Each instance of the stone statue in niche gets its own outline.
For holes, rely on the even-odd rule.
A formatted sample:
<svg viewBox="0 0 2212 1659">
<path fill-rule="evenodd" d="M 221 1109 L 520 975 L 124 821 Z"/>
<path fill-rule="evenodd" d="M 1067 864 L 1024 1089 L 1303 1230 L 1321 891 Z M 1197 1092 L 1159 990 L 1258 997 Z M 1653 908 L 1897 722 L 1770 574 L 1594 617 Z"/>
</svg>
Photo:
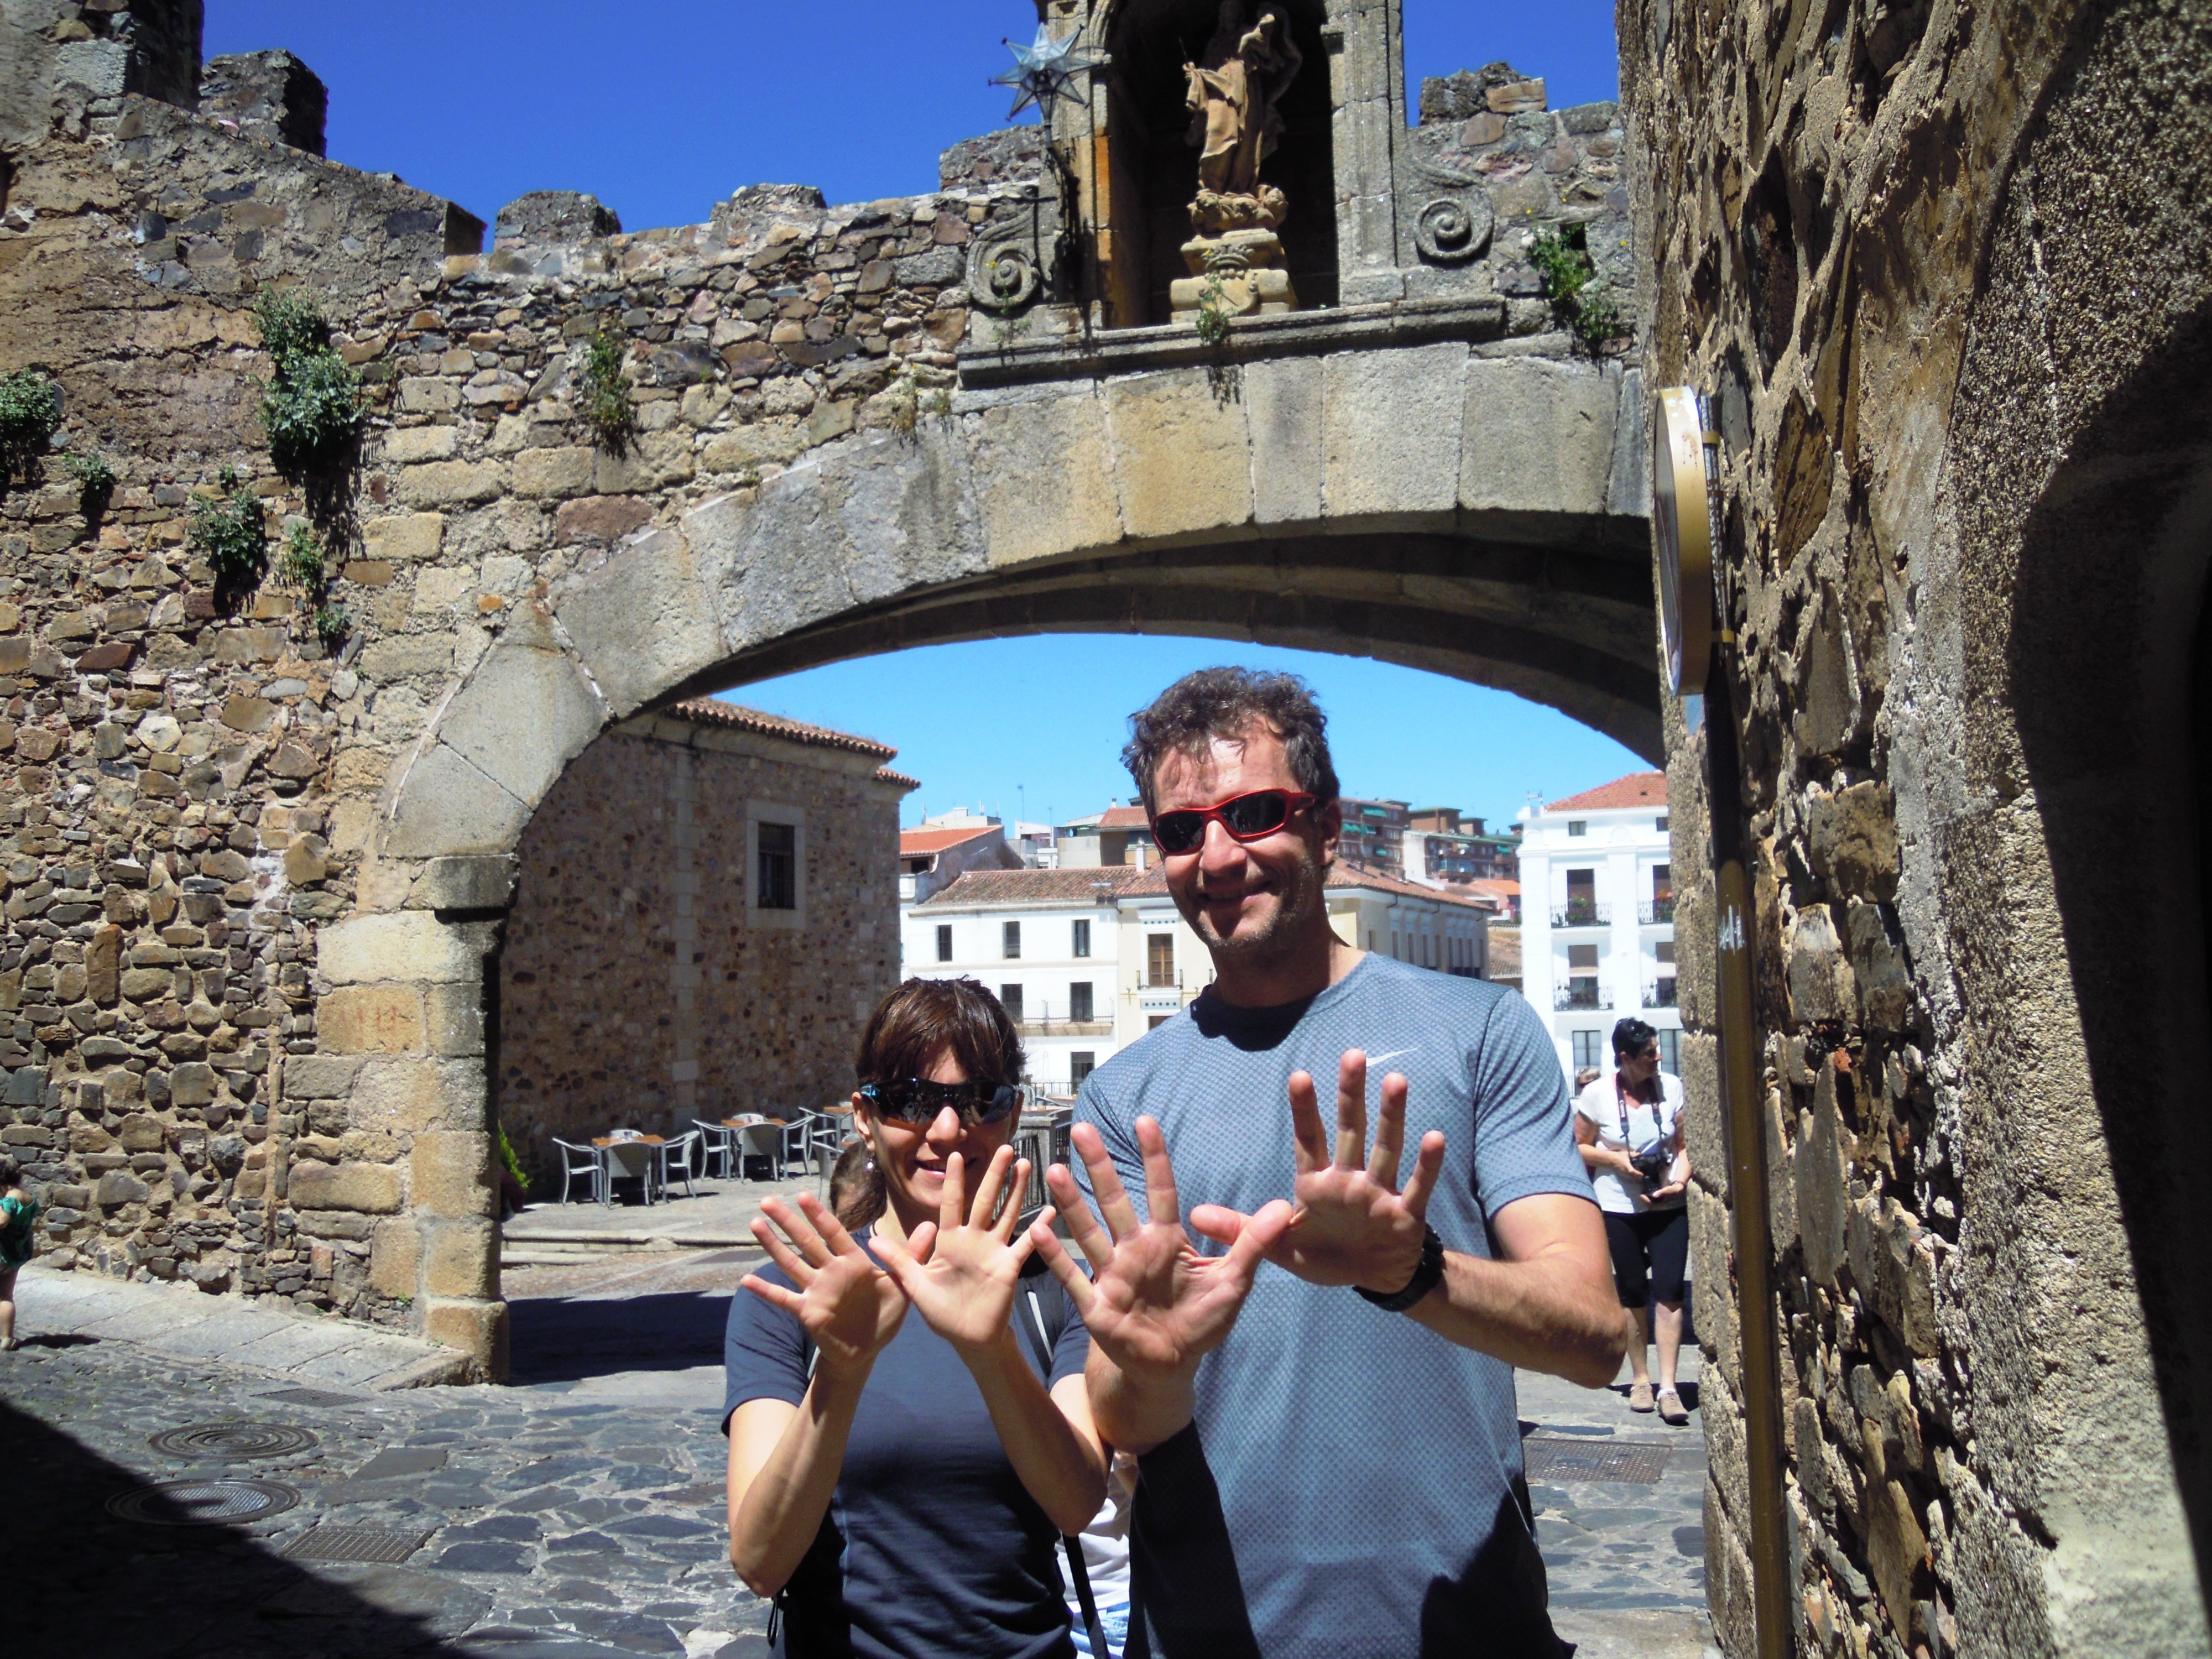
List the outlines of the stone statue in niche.
<svg viewBox="0 0 2212 1659">
<path fill-rule="evenodd" d="M 1182 248 L 1192 277 L 1171 284 L 1170 302 L 1177 319 L 1191 319 L 1208 303 L 1228 315 L 1287 311 L 1297 306 L 1276 230 L 1288 212 L 1283 191 L 1259 179 L 1261 165 L 1276 148 L 1284 125 L 1277 108 L 1304 62 L 1281 15 L 1269 9 L 1249 22 L 1246 0 L 1223 0 L 1217 29 L 1200 62 L 1185 64 L 1187 104 L 1193 116 L 1189 143 L 1200 149 L 1197 195 L 1189 210 L 1196 237 Z"/>
</svg>

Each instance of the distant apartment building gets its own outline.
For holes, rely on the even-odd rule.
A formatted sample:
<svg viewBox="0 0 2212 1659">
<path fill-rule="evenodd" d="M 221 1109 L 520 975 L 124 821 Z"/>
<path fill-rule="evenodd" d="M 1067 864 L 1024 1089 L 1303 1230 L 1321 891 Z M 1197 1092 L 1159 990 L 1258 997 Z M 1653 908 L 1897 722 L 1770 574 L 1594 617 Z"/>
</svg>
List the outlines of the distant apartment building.
<svg viewBox="0 0 2212 1659">
<path fill-rule="evenodd" d="M 1522 813 L 1522 990 L 1551 1030 L 1565 1070 L 1610 1065 L 1610 1030 L 1619 1018 L 1634 1013 L 1658 1029 L 1665 1070 L 1679 1072 L 1679 1035 L 1669 835 L 1665 775 L 1656 771 L 1633 774 L 1595 789 Z"/>
<path fill-rule="evenodd" d="M 1028 1054 L 1030 1084 L 1048 1094 L 1067 1096 L 1099 1064 L 1181 1012 L 1214 978 L 1211 957 L 1176 909 L 1159 867 L 1130 863 L 1036 870 L 981 870 L 964 875 L 902 913 L 903 974 L 911 977 L 975 977 L 997 994 L 1016 1022 Z M 1332 868 L 1324 890 L 1332 926 L 1346 943 L 1446 973 L 1480 978 L 1487 972 L 1489 906 L 1475 899 L 1340 866 Z"/>
<path fill-rule="evenodd" d="M 902 908 L 921 902 L 969 870 L 1018 867 L 1024 862 L 1020 852 L 1008 842 L 1000 819 L 957 808 L 951 811 L 926 818 L 921 827 L 901 831 L 899 842 L 900 873 L 899 895 Z"/>
<path fill-rule="evenodd" d="M 1517 840 L 1514 836 L 1488 834 L 1483 818 L 1467 816 L 1452 808 L 1413 809 L 1403 836 L 1402 871 L 1406 878 L 1418 882 L 1462 884 L 1480 880 L 1509 880 L 1517 878 Z"/>
<path fill-rule="evenodd" d="M 1403 838 L 1410 823 L 1410 809 L 1407 802 L 1340 797 L 1342 823 L 1338 855 L 1346 864 L 1394 878 L 1404 878 L 1407 872 Z"/>
</svg>

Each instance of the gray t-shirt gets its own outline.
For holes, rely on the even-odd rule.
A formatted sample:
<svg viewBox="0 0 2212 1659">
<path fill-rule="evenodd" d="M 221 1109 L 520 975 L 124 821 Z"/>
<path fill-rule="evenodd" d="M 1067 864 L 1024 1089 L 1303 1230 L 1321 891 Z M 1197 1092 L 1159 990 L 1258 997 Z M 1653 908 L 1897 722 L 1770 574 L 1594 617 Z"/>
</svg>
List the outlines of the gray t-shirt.
<svg viewBox="0 0 2212 1659">
<path fill-rule="evenodd" d="M 1407 1656 L 1556 1656 L 1527 1508 L 1511 1367 L 1366 1304 L 1349 1288 L 1315 1286 L 1267 1265 L 1228 1340 L 1200 1364 L 1193 1427 L 1142 1459 L 1132 1534 L 1133 1590 L 1148 1630 L 1132 1626 L 1129 1659 L 1224 1659 L 1259 1653 L 1270 1659 L 1407 1659 Z M 1370 1054 L 1370 1134 L 1384 1074 L 1409 1079 L 1406 1176 L 1421 1134 L 1437 1128 L 1447 1137 L 1445 1169 L 1427 1213 L 1447 1249 L 1491 1257 L 1489 1219 L 1515 1200 L 1542 1193 L 1592 1196 L 1573 1139 L 1565 1085 L 1549 1036 L 1519 994 L 1369 955 L 1343 980 L 1305 1003 L 1270 1010 L 1235 1009 L 1209 994 L 1093 1073 L 1082 1089 L 1077 1119 L 1096 1124 L 1141 1214 L 1146 1190 L 1133 1122 L 1147 1113 L 1162 1124 L 1184 1214 L 1209 1201 L 1249 1213 L 1291 1192 L 1295 1165 L 1286 1080 L 1297 1069 L 1312 1073 L 1331 1128 L 1339 1056 L 1355 1046 Z"/>
</svg>

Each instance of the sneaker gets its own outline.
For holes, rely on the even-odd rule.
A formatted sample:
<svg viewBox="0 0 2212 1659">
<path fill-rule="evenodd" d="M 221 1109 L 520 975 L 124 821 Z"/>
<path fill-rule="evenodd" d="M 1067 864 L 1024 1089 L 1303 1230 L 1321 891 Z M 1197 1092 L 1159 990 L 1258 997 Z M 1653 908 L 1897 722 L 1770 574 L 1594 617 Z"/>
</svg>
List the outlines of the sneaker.
<svg viewBox="0 0 2212 1659">
<path fill-rule="evenodd" d="M 1657 1410 L 1662 1422 L 1674 1426 L 1686 1425 L 1689 1417 L 1676 1389 L 1663 1389 L 1658 1391 L 1656 1397 Z"/>
<path fill-rule="evenodd" d="M 1628 1395 L 1629 1408 L 1634 1413 L 1650 1413 L 1656 1407 L 1652 1386 L 1647 1380 L 1633 1382 Z"/>
</svg>

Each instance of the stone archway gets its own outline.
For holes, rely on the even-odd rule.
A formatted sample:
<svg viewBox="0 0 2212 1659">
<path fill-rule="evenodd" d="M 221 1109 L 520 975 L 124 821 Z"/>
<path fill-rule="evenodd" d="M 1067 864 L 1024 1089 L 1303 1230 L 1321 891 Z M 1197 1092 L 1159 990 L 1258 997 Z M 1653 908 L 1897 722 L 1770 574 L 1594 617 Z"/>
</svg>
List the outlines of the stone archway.
<svg viewBox="0 0 2212 1659">
<path fill-rule="evenodd" d="M 657 704 L 800 665 L 920 643 L 1011 632 L 1107 628 L 1249 638 L 1379 656 L 1505 688 L 1561 708 L 1650 757 L 1660 746 L 1644 520 L 1640 387 L 1613 368 L 1524 357 L 1488 357 L 1463 342 L 1151 373 L 979 395 L 960 413 L 826 445 L 762 488 L 713 499 L 626 542 L 524 606 L 480 661 L 452 683 L 422 738 L 389 776 L 371 835 L 362 913 L 325 927 L 318 963 L 330 1001 L 390 1003 L 420 1012 L 426 1054 L 314 1057 L 314 1086 L 343 1092 L 356 1125 L 393 1121 L 410 1132 L 413 1261 L 387 1250 L 391 1283 L 420 1282 L 426 1330 L 504 1369 L 482 1044 L 468 1054 L 467 1013 L 481 1006 L 483 964 L 512 888 L 512 852 L 531 813 L 570 760 L 612 722 Z"/>
</svg>

